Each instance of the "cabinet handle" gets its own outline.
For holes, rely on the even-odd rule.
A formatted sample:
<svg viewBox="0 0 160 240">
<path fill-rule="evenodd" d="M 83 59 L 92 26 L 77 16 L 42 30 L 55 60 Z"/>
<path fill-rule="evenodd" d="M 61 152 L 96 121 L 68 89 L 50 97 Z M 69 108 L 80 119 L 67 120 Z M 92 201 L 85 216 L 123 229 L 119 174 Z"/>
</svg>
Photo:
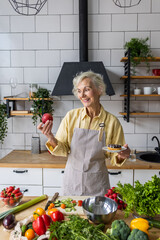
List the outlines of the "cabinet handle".
<svg viewBox="0 0 160 240">
<path fill-rule="evenodd" d="M 22 191 L 24 192 L 28 192 L 30 190 L 26 189 L 24 190 Z"/>
<path fill-rule="evenodd" d="M 117 175 L 121 174 L 121 171 L 115 172 L 109 172 L 108 170 L 108 174 L 113 175 Z"/>
<path fill-rule="evenodd" d="M 18 173 L 25 173 L 29 171 L 27 170 L 13 170 L 13 172 Z"/>
<path fill-rule="evenodd" d="M 64 171 L 64 170 L 62 170 L 61 172 L 63 175 Z"/>
</svg>

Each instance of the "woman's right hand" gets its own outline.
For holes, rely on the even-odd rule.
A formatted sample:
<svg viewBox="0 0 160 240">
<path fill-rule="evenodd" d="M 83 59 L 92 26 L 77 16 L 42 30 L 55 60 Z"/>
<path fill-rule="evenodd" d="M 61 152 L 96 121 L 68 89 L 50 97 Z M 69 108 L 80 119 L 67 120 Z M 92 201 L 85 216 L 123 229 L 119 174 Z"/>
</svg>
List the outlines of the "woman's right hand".
<svg viewBox="0 0 160 240">
<path fill-rule="evenodd" d="M 38 128 L 48 139 L 48 140 L 53 147 L 55 147 L 57 145 L 57 141 L 52 132 L 53 122 L 54 121 L 49 120 L 48 119 L 44 125 L 42 122 L 37 126 L 37 130 Z"/>
<path fill-rule="evenodd" d="M 45 124 L 42 123 L 42 122 L 37 126 L 37 130 L 38 129 L 48 138 L 49 138 L 54 135 L 53 134 L 51 131 L 53 126 L 53 121 L 47 120 Z"/>
</svg>

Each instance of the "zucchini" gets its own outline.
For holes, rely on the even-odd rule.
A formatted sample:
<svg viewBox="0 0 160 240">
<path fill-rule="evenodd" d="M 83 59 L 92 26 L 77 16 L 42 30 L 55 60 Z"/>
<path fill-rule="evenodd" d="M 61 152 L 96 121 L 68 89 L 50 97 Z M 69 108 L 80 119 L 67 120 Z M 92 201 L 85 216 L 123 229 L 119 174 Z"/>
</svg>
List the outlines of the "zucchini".
<svg viewBox="0 0 160 240">
<path fill-rule="evenodd" d="M 160 230 L 160 221 L 159 220 L 155 220 L 146 218 L 146 220 L 150 223 L 148 224 L 152 227 L 159 228 Z"/>
</svg>

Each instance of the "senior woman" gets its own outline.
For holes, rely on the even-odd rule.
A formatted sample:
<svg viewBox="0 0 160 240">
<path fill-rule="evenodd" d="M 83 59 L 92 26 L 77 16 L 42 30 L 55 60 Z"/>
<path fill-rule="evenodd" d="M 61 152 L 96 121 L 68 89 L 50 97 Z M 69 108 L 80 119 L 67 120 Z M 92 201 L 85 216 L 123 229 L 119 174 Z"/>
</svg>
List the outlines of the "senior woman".
<svg viewBox="0 0 160 240">
<path fill-rule="evenodd" d="M 103 81 L 102 76 L 91 71 L 86 72 L 82 72 L 73 79 L 73 94 L 79 99 L 83 105 L 83 108 L 74 109 L 68 112 L 63 119 L 55 136 L 53 135 L 52 131 L 53 121 L 48 121 L 43 125 L 41 122 L 38 126 L 38 128 L 48 139 L 46 146 L 50 153 L 57 156 L 67 156 L 68 158 L 65 170 L 63 186 L 63 195 L 104 195 L 108 187 L 110 187 L 108 173 L 105 162 L 105 155 L 102 149 L 105 146 L 109 144 L 117 144 L 124 145 L 126 150 L 108 155 L 111 159 L 113 165 L 121 166 L 129 156 L 130 150 L 127 144 L 125 144 L 124 136 L 122 127 L 118 119 L 110 113 L 104 110 L 103 106 L 100 103 L 100 96 L 105 94 L 106 87 Z"/>
</svg>

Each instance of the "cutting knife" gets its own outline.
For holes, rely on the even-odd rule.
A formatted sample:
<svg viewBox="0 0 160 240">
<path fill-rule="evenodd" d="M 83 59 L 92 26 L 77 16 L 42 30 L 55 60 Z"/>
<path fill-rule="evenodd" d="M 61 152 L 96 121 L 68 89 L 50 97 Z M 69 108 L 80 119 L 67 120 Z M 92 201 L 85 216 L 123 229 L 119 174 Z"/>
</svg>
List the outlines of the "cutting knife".
<svg viewBox="0 0 160 240">
<path fill-rule="evenodd" d="M 45 207 L 45 212 L 48 208 L 48 206 L 58 198 L 59 194 L 60 193 L 56 192 L 51 199 L 51 200 L 48 201 Z"/>
</svg>

